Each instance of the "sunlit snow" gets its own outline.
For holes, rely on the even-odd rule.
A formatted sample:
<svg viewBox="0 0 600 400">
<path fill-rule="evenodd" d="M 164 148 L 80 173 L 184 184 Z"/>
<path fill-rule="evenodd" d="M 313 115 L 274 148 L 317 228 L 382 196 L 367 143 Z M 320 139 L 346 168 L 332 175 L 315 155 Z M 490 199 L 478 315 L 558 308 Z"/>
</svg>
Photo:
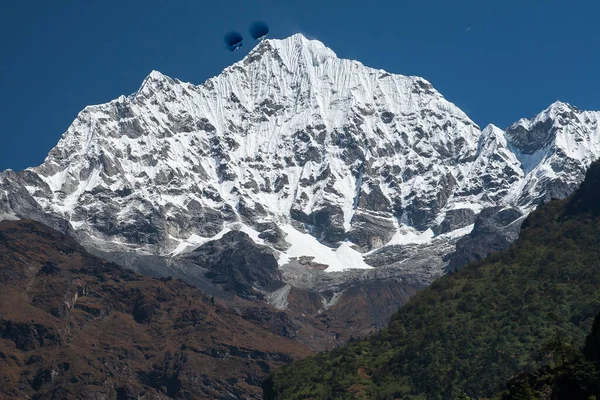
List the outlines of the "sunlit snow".
<svg viewBox="0 0 600 400">
<path fill-rule="evenodd" d="M 288 263 L 291 258 L 305 256 L 311 256 L 315 258 L 312 261 L 319 263 L 329 265 L 325 272 L 341 271 L 351 268 L 373 268 L 365 263 L 362 254 L 351 248 L 351 243 L 347 242 L 343 242 L 337 249 L 333 249 L 320 243 L 317 239 L 309 234 L 300 232 L 290 225 L 285 225 L 280 228 L 287 234 L 286 241 L 292 244 L 285 256 L 281 257 L 278 261 L 281 266 Z"/>
</svg>

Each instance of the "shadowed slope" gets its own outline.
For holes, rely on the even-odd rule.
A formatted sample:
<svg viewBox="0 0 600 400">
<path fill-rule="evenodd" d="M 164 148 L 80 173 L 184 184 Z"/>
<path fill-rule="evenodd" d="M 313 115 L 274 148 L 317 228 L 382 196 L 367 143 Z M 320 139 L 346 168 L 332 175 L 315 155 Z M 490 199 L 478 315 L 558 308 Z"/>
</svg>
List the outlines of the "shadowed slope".
<svg viewBox="0 0 600 400">
<path fill-rule="evenodd" d="M 0 398 L 59 398 L 63 399 L 88 398 L 134 398 L 145 393 L 145 398 L 260 398 L 260 383 L 271 368 L 310 354 L 310 350 L 295 342 L 270 332 L 281 329 L 277 311 L 266 307 L 261 311 L 271 315 L 255 318 L 243 308 L 233 310 L 206 296 L 197 289 L 178 280 L 168 278 L 154 279 L 140 276 L 89 254 L 72 239 L 33 221 L 22 220 L 0 222 Z"/>
</svg>

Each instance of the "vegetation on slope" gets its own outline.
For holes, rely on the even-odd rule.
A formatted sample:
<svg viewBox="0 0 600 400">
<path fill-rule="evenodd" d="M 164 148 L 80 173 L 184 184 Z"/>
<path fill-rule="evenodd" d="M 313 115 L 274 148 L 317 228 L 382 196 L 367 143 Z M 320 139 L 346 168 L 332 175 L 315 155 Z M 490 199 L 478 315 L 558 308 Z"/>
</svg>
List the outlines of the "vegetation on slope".
<svg viewBox="0 0 600 400">
<path fill-rule="evenodd" d="M 541 345 L 558 336 L 567 344 L 582 343 L 600 306 L 600 163 L 591 167 L 581 188 L 570 198 L 546 204 L 530 215 L 523 225 L 519 239 L 509 249 L 467 266 L 452 275 L 441 278 L 417 295 L 393 317 L 389 328 L 374 336 L 292 364 L 275 371 L 264 384 L 265 399 L 397 399 L 453 399 L 463 394 L 473 397 L 490 397 L 506 387 L 505 382 L 518 371 L 534 372 L 553 358 L 551 349 Z"/>
<path fill-rule="evenodd" d="M 564 342 L 558 333 L 550 342 L 545 343 L 543 347 L 553 352 L 553 359 L 550 364 L 546 365 L 534 372 L 523 372 L 511 378 L 507 384 L 508 389 L 492 400 L 595 400 L 600 396 L 600 375 L 598 369 L 598 362 L 600 354 L 600 313 L 594 320 L 592 331 L 586 338 L 585 345 L 581 350 Z M 463 399 L 469 399 L 464 394 Z"/>
</svg>

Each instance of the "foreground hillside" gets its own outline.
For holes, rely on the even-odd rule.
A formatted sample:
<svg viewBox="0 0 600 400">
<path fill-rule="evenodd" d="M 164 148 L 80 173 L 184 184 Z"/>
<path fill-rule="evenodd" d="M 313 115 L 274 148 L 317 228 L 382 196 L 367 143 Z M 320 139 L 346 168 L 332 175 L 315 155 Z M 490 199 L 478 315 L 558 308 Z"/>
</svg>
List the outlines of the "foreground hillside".
<svg viewBox="0 0 600 400">
<path fill-rule="evenodd" d="M 530 215 L 524 224 L 518 240 L 509 249 L 468 266 L 449 276 L 441 278 L 417 295 L 394 316 L 389 328 L 366 340 L 356 341 L 333 351 L 303 360 L 277 370 L 264 385 L 266 399 L 297 399 L 302 398 L 325 399 L 365 398 L 388 399 L 400 398 L 443 399 L 457 398 L 463 391 L 471 397 L 489 397 L 503 389 L 507 380 L 518 371 L 534 371 L 548 362 L 550 355 L 545 345 L 558 336 L 566 343 L 583 343 L 600 305 L 600 163 L 594 163 L 580 189 L 567 199 L 546 204 Z"/>
<path fill-rule="evenodd" d="M 168 278 L 156 279 L 143 277 L 89 254 L 72 239 L 35 221 L 0 221 L 0 398 L 73 399 L 125 399 L 142 398 L 215 399 L 260 398 L 260 384 L 272 368 L 312 353 L 307 348 L 281 335 L 286 331 L 286 315 L 269 308 L 245 307 L 242 301 L 235 311 L 204 295 L 197 289 L 178 280 Z"/>
</svg>

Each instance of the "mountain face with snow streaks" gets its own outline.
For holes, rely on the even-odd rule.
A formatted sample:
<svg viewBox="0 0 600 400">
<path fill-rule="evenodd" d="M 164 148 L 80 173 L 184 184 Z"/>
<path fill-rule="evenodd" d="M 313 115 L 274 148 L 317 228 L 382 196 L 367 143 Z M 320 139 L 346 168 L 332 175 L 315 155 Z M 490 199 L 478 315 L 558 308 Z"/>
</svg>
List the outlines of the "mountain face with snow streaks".
<svg viewBox="0 0 600 400">
<path fill-rule="evenodd" d="M 598 125 L 600 112 L 582 111 L 565 103 L 557 102 L 532 119 L 521 119 L 507 129 L 506 134 L 509 146 L 519 159 L 526 176 L 515 189 L 509 198 L 510 202 L 520 206 L 538 203 L 553 198 L 563 198 L 573 192 L 583 180 L 588 166 L 600 156 L 600 129 Z"/>
<path fill-rule="evenodd" d="M 265 41 L 245 59 L 199 87 L 175 81 L 157 72 L 150 73 L 136 94 L 83 110 L 41 167 L 32 169 L 42 181 L 29 191 L 43 207 L 66 217 L 77 227 L 100 239 L 116 241 L 166 253 L 191 236 L 210 237 L 219 233 L 227 223 L 241 220 L 261 232 L 263 227 L 291 219 L 304 223 L 321 242 L 334 247 L 349 237 L 365 251 L 385 244 L 399 217 L 423 228 L 436 214 L 423 212 L 421 202 L 445 202 L 448 195 L 424 193 L 422 186 L 453 183 L 459 170 L 454 159 L 474 157 L 477 128 L 458 108 L 444 100 L 425 80 L 369 69 L 354 61 L 342 60 L 321 44 L 298 35 L 283 41 Z M 401 177 L 397 166 L 404 165 Z"/>
<path fill-rule="evenodd" d="M 490 207 L 513 207 L 524 215 L 545 199 L 568 196 L 582 180 L 587 166 L 600 155 L 599 112 L 584 112 L 559 101 L 532 119 L 522 119 L 504 131 L 492 125 L 482 130 L 422 78 L 392 74 L 365 66 L 356 61 L 341 59 L 321 43 L 298 35 L 282 40 L 264 40 L 242 60 L 199 86 L 173 79 L 153 70 L 137 92 L 102 105 L 88 106 L 80 113 L 42 165 L 17 173 L 8 170 L 2 175 L 3 188 L 10 180 L 40 210 L 56 219 L 68 221 L 90 246 L 103 250 L 131 251 L 174 257 L 234 230 L 242 230 L 258 244 L 270 246 L 280 266 L 297 264 L 331 272 L 351 267 L 364 270 L 365 277 L 371 267 L 400 266 L 408 272 L 420 248 L 436 259 L 422 275 L 425 280 L 439 275 L 445 266 L 440 248 L 447 255 L 461 236 L 468 235 L 481 211 Z M 4 200 L 0 214 L 20 214 Z"/>
</svg>

